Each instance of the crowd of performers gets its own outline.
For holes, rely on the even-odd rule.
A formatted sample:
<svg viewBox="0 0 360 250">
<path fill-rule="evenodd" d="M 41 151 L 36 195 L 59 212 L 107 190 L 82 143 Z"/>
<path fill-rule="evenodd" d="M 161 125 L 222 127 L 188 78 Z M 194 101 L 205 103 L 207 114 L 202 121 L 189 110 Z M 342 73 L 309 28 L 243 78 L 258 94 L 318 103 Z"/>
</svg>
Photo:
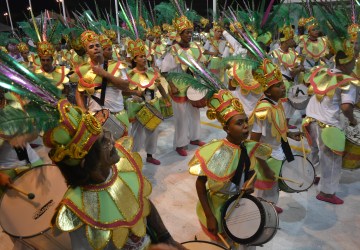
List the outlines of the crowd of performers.
<svg viewBox="0 0 360 250">
<path fill-rule="evenodd" d="M 19 22 L 18 32 L 11 34 L 2 33 L 0 59 L 1 110 L 0 183 L 4 194 L 13 187 L 11 183 L 21 171 L 23 166 L 40 167 L 43 162 L 34 150 L 35 139 L 41 137 L 51 160 L 60 170 L 68 187 L 51 221 L 53 228 L 70 234 L 71 249 L 185 249 L 185 245 L 176 242 L 163 224 L 154 204 L 150 200 L 151 184 L 142 173 L 143 162 L 138 152 L 144 147 L 147 164 L 161 165 L 156 155 L 158 140 L 170 140 L 159 136 L 159 125 L 164 119 L 172 117 L 174 129 L 173 150 L 181 156 L 188 156 L 187 146 L 191 144 L 199 146 L 189 163 L 189 173 L 198 176 L 195 185 L 199 200 L 196 211 L 203 229 L 213 241 L 227 242 L 237 249 L 249 249 L 267 242 L 273 237 L 259 243 L 255 235 L 247 240 L 236 241 L 224 228 L 224 204 L 232 197 L 253 196 L 271 205 L 276 214 L 283 211 L 278 205 L 280 172 L 284 162 L 295 161 L 288 139 L 299 141 L 306 139 L 310 147 L 309 160 L 317 168 L 312 181 L 318 186 L 317 200 L 337 205 L 345 203 L 337 194 L 343 163 L 358 169 L 360 142 L 356 116 L 359 112 L 359 81 L 358 38 L 359 26 L 356 22 L 356 8 L 339 7 L 336 12 L 331 6 L 314 4 L 306 8 L 301 5 L 289 4 L 272 5 L 265 11 L 249 9 L 225 10 L 219 19 L 212 22 L 190 10 L 180 1 L 163 2 L 149 8 L 138 1 L 135 7 L 130 3 L 120 3 L 122 11 L 119 15 L 124 23 L 121 28 L 113 25 L 113 17 L 108 15 L 102 18 L 88 10 L 75 14 L 73 20 L 49 19 L 46 11 L 40 25 L 37 21 Z M 203 107 L 209 120 L 218 120 L 227 136 L 206 143 L 201 139 L 200 111 Z M 302 125 L 290 124 L 295 114 L 302 118 Z M 350 142 L 346 137 L 356 138 Z"/>
</svg>

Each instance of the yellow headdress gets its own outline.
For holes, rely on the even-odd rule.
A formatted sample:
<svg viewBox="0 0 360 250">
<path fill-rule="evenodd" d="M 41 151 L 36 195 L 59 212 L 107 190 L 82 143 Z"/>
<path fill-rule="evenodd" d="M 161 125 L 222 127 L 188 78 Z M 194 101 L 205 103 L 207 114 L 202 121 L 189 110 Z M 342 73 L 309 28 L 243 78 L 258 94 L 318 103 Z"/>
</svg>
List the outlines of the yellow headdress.
<svg viewBox="0 0 360 250">
<path fill-rule="evenodd" d="M 283 36 L 284 37 L 280 38 L 280 41 L 283 42 L 288 40 L 294 38 L 294 29 L 289 25 L 284 25 L 283 27 L 279 29 L 279 31 Z"/>
<path fill-rule="evenodd" d="M 88 44 L 90 43 L 99 42 L 99 37 L 95 32 L 90 30 L 87 30 L 83 32 L 80 37 L 82 45 L 86 50 Z"/>
<path fill-rule="evenodd" d="M 201 17 L 200 22 L 202 24 L 202 28 L 205 28 L 206 26 L 209 22 L 209 20 L 203 17 Z"/>
<path fill-rule="evenodd" d="M 242 24 L 239 22 L 231 22 L 230 27 L 230 31 L 234 33 L 235 33 L 236 29 L 240 29 L 239 30 L 243 29 Z"/>
<path fill-rule="evenodd" d="M 116 39 L 117 35 L 115 31 L 110 29 L 108 30 L 104 30 L 104 34 L 111 40 L 112 40 L 112 41 Z"/>
<path fill-rule="evenodd" d="M 258 81 L 261 85 L 263 89 L 263 91 L 265 91 L 270 87 L 273 85 L 283 81 L 282 75 L 280 69 L 274 64 L 273 64 L 271 60 L 267 58 L 264 58 L 260 66 L 256 69 L 254 75 L 254 79 Z"/>
<path fill-rule="evenodd" d="M 221 30 L 222 32 L 223 28 L 216 22 L 213 22 L 213 29 L 214 31 Z"/>
<path fill-rule="evenodd" d="M 153 30 L 153 35 L 154 33 L 155 37 L 160 37 L 162 33 L 161 28 L 160 26 L 154 26 L 152 30 Z"/>
<path fill-rule="evenodd" d="M 80 50 L 84 48 L 82 45 L 81 38 L 79 35 L 77 38 L 74 38 L 70 40 L 70 45 L 72 49 L 76 50 Z"/>
<path fill-rule="evenodd" d="M 145 55 L 146 54 L 145 49 L 145 44 L 142 39 L 137 39 L 134 41 L 130 39 L 128 42 L 127 46 L 127 50 L 130 55 L 131 53 L 131 57 L 132 59 L 136 57 L 137 56 L 141 55 Z"/>
<path fill-rule="evenodd" d="M 209 99 L 208 104 L 207 117 L 211 120 L 217 119 L 224 127 L 229 120 L 229 119 L 236 115 L 243 114 L 245 114 L 245 112 L 242 105 L 239 100 L 240 99 L 235 98 L 229 90 L 221 89 L 216 93 Z"/>
<path fill-rule="evenodd" d="M 306 19 L 305 23 L 305 27 L 308 32 L 310 28 L 318 26 L 317 20 L 313 17 L 310 17 Z"/>
<path fill-rule="evenodd" d="M 298 26 L 300 27 L 304 27 L 306 23 L 306 18 L 302 17 L 298 20 Z"/>
<path fill-rule="evenodd" d="M 112 41 L 104 34 L 102 34 L 99 36 L 99 40 L 101 45 L 103 49 L 105 48 L 112 47 Z"/>
<path fill-rule="evenodd" d="M 19 51 L 21 53 L 29 51 L 29 48 L 27 44 L 23 42 L 21 42 L 17 44 L 17 48 Z"/>
<path fill-rule="evenodd" d="M 349 26 L 348 27 L 347 31 L 350 37 L 350 39 L 353 43 L 354 42 L 357 40 L 359 31 L 360 31 L 360 28 L 358 24 L 354 23 Z"/>
<path fill-rule="evenodd" d="M 185 30 L 188 29 L 192 29 L 194 28 L 193 24 L 187 17 L 183 15 L 178 18 L 173 19 L 173 25 L 178 33 L 179 34 Z"/>
<path fill-rule="evenodd" d="M 43 140 L 46 146 L 51 148 L 49 155 L 51 159 L 55 162 L 65 161 L 66 164 L 71 165 L 78 165 L 87 154 L 99 136 L 102 131 L 102 127 L 99 121 L 95 117 L 88 113 L 85 113 L 78 107 L 72 105 L 66 100 L 64 99 L 59 101 L 58 108 L 60 115 L 60 124 L 51 130 L 46 132 L 43 137 Z"/>
<path fill-rule="evenodd" d="M 51 56 L 51 57 L 54 56 L 55 50 L 53 46 L 50 42 L 44 41 L 37 43 L 37 50 L 38 54 L 40 57 Z"/>
</svg>

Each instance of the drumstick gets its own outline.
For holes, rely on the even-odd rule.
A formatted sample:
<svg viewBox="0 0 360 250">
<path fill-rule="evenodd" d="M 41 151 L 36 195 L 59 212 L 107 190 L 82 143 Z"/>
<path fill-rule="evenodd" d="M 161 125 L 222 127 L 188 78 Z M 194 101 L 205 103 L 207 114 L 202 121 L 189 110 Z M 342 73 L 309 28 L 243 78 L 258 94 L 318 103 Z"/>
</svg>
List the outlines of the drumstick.
<svg viewBox="0 0 360 250">
<path fill-rule="evenodd" d="M 230 245 L 228 243 L 223 237 L 223 236 L 219 233 L 217 234 L 220 239 L 226 247 L 227 249 L 231 249 Z"/>
<path fill-rule="evenodd" d="M 305 173 L 306 157 L 306 153 L 304 143 L 303 136 L 300 136 L 301 143 L 303 155 L 303 167 L 302 165 L 303 169 L 303 175 L 305 178 Z"/>
<path fill-rule="evenodd" d="M 228 218 L 235 208 L 237 203 L 239 202 L 243 195 L 244 195 L 245 191 L 254 180 L 256 176 L 256 173 L 254 173 L 250 180 L 247 183 L 244 189 L 244 191 L 242 191 L 236 200 L 233 204 L 229 211 L 227 213 L 224 218 L 225 220 L 228 219 Z"/>
<path fill-rule="evenodd" d="M 299 185 L 299 187 L 302 187 L 304 183 L 301 183 L 296 181 L 292 179 L 287 178 L 278 176 L 275 176 L 276 178 L 287 181 L 294 183 Z"/>
<path fill-rule="evenodd" d="M 32 193 L 27 193 L 24 191 L 10 184 L 10 185 L 7 186 L 10 188 L 16 190 L 16 191 L 25 195 L 29 198 L 27 199 L 31 199 L 30 200 L 35 198 L 35 195 Z"/>
</svg>

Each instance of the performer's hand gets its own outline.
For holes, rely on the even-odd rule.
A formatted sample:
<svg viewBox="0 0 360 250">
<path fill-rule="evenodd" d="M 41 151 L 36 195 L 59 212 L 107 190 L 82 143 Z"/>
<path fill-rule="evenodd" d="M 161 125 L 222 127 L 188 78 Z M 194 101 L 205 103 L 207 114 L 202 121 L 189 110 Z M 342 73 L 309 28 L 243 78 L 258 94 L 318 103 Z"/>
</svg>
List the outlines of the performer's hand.
<svg viewBox="0 0 360 250">
<path fill-rule="evenodd" d="M 355 118 L 351 121 L 349 121 L 349 125 L 353 127 L 357 125 L 358 123 L 356 119 Z"/>
<path fill-rule="evenodd" d="M 103 69 L 100 65 L 94 65 L 93 67 L 92 65 L 92 70 L 94 73 L 95 74 L 101 77 L 106 77 L 108 73 L 108 72 Z"/>
<path fill-rule="evenodd" d="M 301 136 L 305 135 L 301 132 L 288 132 L 287 135 L 288 137 L 294 140 L 299 141 L 301 140 Z"/>
<path fill-rule="evenodd" d="M 214 215 L 207 217 L 207 227 L 208 231 L 214 235 L 217 235 L 218 231 L 218 224 L 216 219 Z"/>
<path fill-rule="evenodd" d="M 26 148 L 26 143 L 34 139 L 34 135 L 32 134 L 21 134 L 23 135 L 19 135 L 15 136 L 8 140 L 9 144 L 14 147 L 22 148 Z"/>
<path fill-rule="evenodd" d="M 170 107 L 171 105 L 170 101 L 169 100 L 165 100 L 165 105 L 166 107 Z"/>
<path fill-rule="evenodd" d="M 0 186 L 7 186 L 11 184 L 11 179 L 8 175 L 4 173 L 0 173 Z"/>
</svg>

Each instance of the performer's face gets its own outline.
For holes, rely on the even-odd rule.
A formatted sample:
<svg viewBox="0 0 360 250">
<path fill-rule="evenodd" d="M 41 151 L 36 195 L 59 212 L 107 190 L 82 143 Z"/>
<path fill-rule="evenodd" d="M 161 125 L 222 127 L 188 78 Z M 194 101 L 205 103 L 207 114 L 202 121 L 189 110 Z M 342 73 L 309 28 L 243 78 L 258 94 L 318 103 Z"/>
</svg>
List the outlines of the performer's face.
<svg viewBox="0 0 360 250">
<path fill-rule="evenodd" d="M 98 140 L 100 140 L 102 145 L 101 149 L 99 153 L 99 161 L 105 166 L 111 166 L 119 161 L 120 158 L 115 147 L 115 142 L 110 131 L 104 130 L 102 134 L 99 138 Z"/>
<path fill-rule="evenodd" d="M 186 43 L 189 43 L 191 40 L 193 32 L 193 29 L 187 29 L 183 31 L 180 35 L 181 40 Z"/>
<path fill-rule="evenodd" d="M 144 55 L 139 55 L 134 58 L 134 60 L 136 64 L 137 67 L 145 67 L 146 63 L 147 60 L 145 55 L 143 54 Z"/>
<path fill-rule="evenodd" d="M 44 56 L 40 58 L 41 65 L 44 71 L 47 72 L 51 72 L 53 69 L 53 57 L 51 56 Z"/>
<path fill-rule="evenodd" d="M 273 100 L 277 102 L 279 99 L 285 97 L 286 91 L 286 90 L 285 86 L 283 82 L 281 82 L 276 84 L 275 84 L 271 86 L 264 92 L 266 96 Z"/>
<path fill-rule="evenodd" d="M 29 52 L 29 51 L 25 51 L 21 52 L 21 55 L 26 62 L 28 60 Z"/>
<path fill-rule="evenodd" d="M 313 27 L 309 28 L 308 35 L 309 33 L 309 36 L 317 38 L 319 35 L 319 27 L 317 26 L 311 26 Z"/>
<path fill-rule="evenodd" d="M 99 42 L 95 41 L 88 44 L 86 48 L 87 52 L 87 53 L 92 60 L 97 60 L 102 57 L 103 57 L 103 52 Z"/>
<path fill-rule="evenodd" d="M 103 49 L 103 55 L 105 60 L 111 60 L 112 58 L 112 52 L 113 54 L 112 46 L 110 46 Z"/>
<path fill-rule="evenodd" d="M 214 38 L 216 39 L 220 39 L 222 35 L 222 30 L 216 30 L 214 33 Z"/>
<path fill-rule="evenodd" d="M 248 137 L 249 133 L 248 119 L 245 114 L 238 114 L 240 115 L 236 115 L 229 120 L 226 126 L 224 126 L 224 129 L 227 134 L 227 138 L 231 143 L 238 144 L 245 140 Z"/>
</svg>

